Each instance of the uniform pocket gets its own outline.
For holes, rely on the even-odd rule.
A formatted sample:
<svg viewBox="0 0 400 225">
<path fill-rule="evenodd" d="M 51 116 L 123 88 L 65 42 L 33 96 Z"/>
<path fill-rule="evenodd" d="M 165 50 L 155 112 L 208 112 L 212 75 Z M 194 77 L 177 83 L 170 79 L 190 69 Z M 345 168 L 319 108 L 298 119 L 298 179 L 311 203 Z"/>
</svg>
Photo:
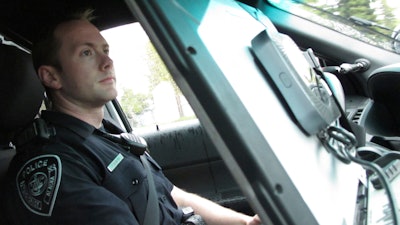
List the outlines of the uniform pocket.
<svg viewBox="0 0 400 225">
<path fill-rule="evenodd" d="M 121 160 L 117 159 L 118 155 L 114 160 L 118 161 L 111 162 L 109 166 L 113 171 L 108 170 L 105 178 L 103 182 L 103 186 L 108 190 L 112 192 L 120 198 L 125 201 L 131 195 L 143 188 L 143 184 L 146 180 L 146 175 L 142 165 L 139 159 L 135 159 L 129 156 L 124 156 Z"/>
</svg>

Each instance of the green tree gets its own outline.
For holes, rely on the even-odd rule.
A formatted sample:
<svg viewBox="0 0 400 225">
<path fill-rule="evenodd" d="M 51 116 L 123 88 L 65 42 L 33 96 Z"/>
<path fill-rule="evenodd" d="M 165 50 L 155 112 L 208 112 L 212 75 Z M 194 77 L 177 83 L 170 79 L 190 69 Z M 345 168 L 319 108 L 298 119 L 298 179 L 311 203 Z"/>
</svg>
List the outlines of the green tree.
<svg viewBox="0 0 400 225">
<path fill-rule="evenodd" d="M 180 99 L 180 97 L 182 94 L 179 88 L 174 81 L 171 75 L 156 50 L 152 43 L 149 41 L 146 47 L 147 62 L 150 70 L 150 74 L 148 78 L 149 78 L 150 87 L 149 87 L 151 91 L 159 84 L 164 81 L 166 81 L 170 83 L 173 87 L 180 117 L 183 117 L 183 112 L 182 105 Z"/>
<path fill-rule="evenodd" d="M 391 50 L 391 46 L 392 40 L 390 36 L 393 30 L 400 21 L 394 16 L 394 9 L 387 4 L 387 0 L 337 0 L 334 2 L 331 0 L 304 0 L 310 7 L 305 7 L 305 9 L 325 19 L 323 24 L 351 36 L 380 47 Z M 353 16 L 376 24 L 373 26 L 360 26 L 355 23 L 353 24 L 349 22 L 349 18 Z M 332 23 L 326 22 L 326 20 L 331 21 L 341 22 L 346 25 L 350 25 L 353 29 L 359 32 L 353 32 L 348 28 L 341 26 L 337 26 L 338 23 Z"/>
<path fill-rule="evenodd" d="M 336 8 L 334 13 L 343 17 L 348 18 L 352 16 L 356 16 L 370 21 L 376 21 L 376 16 L 374 13 L 374 9 L 372 9 L 370 5 L 372 1 L 368 0 L 340 0 L 338 4 L 338 7 Z"/>
<path fill-rule="evenodd" d="M 140 93 L 135 94 L 132 89 L 128 89 L 124 88 L 123 90 L 123 94 L 121 98 L 121 106 L 123 109 L 128 118 L 130 119 L 134 118 L 135 115 L 139 115 L 143 113 L 145 109 L 149 108 L 149 101 L 150 97 L 148 94 L 144 94 Z"/>
<path fill-rule="evenodd" d="M 377 23 L 380 24 L 385 27 L 390 29 L 391 31 L 396 27 L 399 22 L 395 15 L 394 16 L 393 9 L 387 5 L 387 0 L 376 0 L 374 1 L 377 5 L 377 10 L 376 8 L 375 13 L 377 13 Z"/>
<path fill-rule="evenodd" d="M 398 21 L 393 12 L 392 8 L 387 5 L 387 0 L 338 0 L 337 4 L 326 5 L 324 9 L 334 14 L 347 18 L 353 16 L 374 22 L 387 28 L 391 30 L 397 25 Z M 313 0 L 306 1 L 311 4 L 318 2 L 319 1 Z M 378 31 L 382 31 L 381 28 L 376 27 L 371 29 L 375 29 Z"/>
</svg>

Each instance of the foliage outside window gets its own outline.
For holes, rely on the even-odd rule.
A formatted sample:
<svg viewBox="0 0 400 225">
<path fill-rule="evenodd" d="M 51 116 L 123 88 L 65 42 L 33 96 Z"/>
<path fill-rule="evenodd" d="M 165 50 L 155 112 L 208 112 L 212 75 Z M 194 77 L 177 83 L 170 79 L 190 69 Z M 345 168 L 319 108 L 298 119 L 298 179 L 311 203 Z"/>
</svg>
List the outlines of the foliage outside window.
<svg viewBox="0 0 400 225">
<path fill-rule="evenodd" d="M 387 50 L 391 51 L 400 52 L 396 48 L 396 43 L 395 39 L 400 26 L 400 5 L 398 0 L 270 0 L 271 3 L 283 9 L 314 22 L 325 26 L 352 37 Z"/>
</svg>

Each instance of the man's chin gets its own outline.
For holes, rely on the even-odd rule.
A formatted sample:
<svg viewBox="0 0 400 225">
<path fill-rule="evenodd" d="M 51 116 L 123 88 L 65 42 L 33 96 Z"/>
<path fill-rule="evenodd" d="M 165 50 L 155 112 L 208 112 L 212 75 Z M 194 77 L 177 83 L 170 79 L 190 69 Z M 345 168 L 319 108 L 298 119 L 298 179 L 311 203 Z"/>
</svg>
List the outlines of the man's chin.
<svg viewBox="0 0 400 225">
<path fill-rule="evenodd" d="M 115 89 L 111 89 L 113 90 L 106 90 L 108 91 L 104 93 L 107 93 L 105 97 L 108 99 L 112 100 L 116 98 L 118 94 L 118 91 Z"/>
</svg>

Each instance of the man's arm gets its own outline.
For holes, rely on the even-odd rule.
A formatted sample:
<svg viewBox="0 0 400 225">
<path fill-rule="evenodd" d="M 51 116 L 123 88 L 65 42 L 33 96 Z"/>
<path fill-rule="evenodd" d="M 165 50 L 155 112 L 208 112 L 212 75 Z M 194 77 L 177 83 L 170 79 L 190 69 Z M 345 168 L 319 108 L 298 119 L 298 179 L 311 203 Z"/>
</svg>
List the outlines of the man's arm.
<svg viewBox="0 0 400 225">
<path fill-rule="evenodd" d="M 172 191 L 171 194 L 173 198 L 179 207 L 192 207 L 196 214 L 200 215 L 208 225 L 257 225 L 262 224 L 258 216 L 251 217 L 247 215 L 234 211 L 228 208 L 223 207 L 209 200 L 194 194 L 186 192 L 179 188 L 175 186 Z"/>
<path fill-rule="evenodd" d="M 132 178 L 127 176 L 117 184 L 111 177 L 116 173 L 125 173 L 125 170 L 116 170 L 124 168 L 121 164 L 130 165 L 130 162 L 122 162 L 109 178 L 103 180 L 95 166 L 80 155 L 77 150 L 60 143 L 50 143 L 42 147 L 39 155 L 32 150 L 29 155 L 17 154 L 12 162 L 7 179 L 2 184 L 5 195 L 1 196 L 1 206 L 4 214 L 10 224 L 33 224 L 66 225 L 74 224 L 85 225 L 115 224 L 122 225 L 140 225 L 125 200 L 104 187 L 114 183 L 115 188 L 132 187 Z M 127 192 L 122 196 L 127 196 L 140 186 L 136 185 L 132 188 L 124 188 Z M 38 185 L 30 185 L 30 180 L 36 181 Z M 29 173 L 21 173 L 17 171 L 29 171 Z M 37 186 L 39 191 L 33 192 Z M 30 204 L 32 202 L 38 204 Z"/>
</svg>

